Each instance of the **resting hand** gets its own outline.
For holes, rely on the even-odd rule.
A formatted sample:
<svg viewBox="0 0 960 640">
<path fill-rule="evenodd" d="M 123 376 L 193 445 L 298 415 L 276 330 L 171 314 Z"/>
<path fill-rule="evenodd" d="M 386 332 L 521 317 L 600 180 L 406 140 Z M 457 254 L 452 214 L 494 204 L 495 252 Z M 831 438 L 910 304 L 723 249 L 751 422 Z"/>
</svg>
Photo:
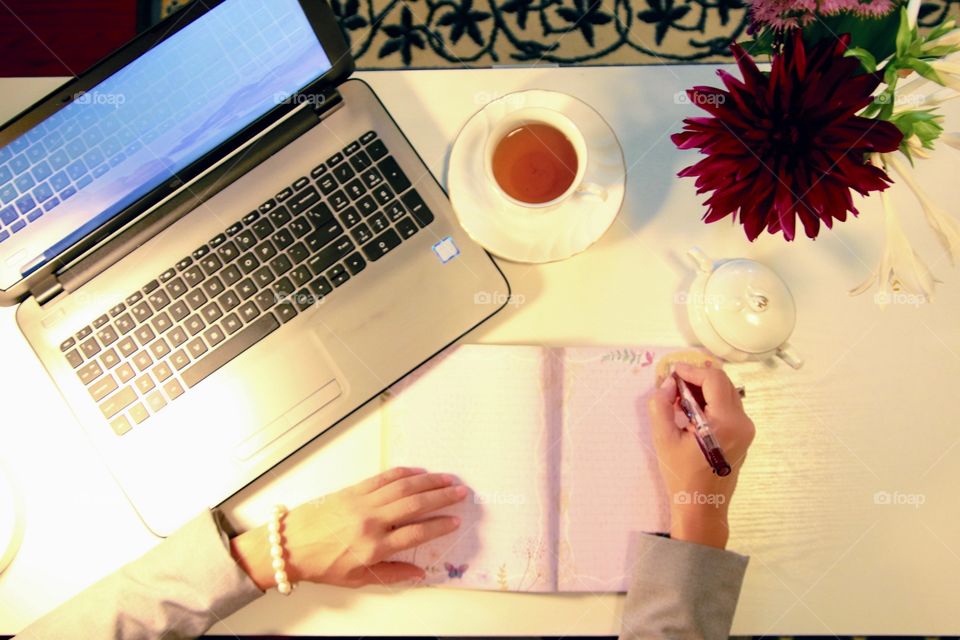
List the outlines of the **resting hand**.
<svg viewBox="0 0 960 640">
<path fill-rule="evenodd" d="M 354 588 L 371 584 L 388 584 L 424 578 L 424 571 L 411 563 L 384 561 L 399 551 L 407 550 L 454 531 L 460 526 L 459 519 L 451 516 L 436 516 L 435 512 L 460 501 L 468 494 L 465 486 L 455 484 L 453 476 L 425 472 L 419 469 L 395 468 L 350 487 L 304 504 L 292 510 L 283 518 L 283 534 L 287 574 L 290 582 L 307 581 Z M 231 549 L 234 557 L 262 591 L 276 586 L 266 525 L 232 538 Z"/>
</svg>

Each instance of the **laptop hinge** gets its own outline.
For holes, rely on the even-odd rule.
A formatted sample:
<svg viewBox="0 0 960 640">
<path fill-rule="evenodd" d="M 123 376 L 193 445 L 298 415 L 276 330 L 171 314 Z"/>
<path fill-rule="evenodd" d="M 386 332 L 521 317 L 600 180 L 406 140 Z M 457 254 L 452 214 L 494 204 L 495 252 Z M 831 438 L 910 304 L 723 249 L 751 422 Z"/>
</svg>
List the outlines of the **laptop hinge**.
<svg viewBox="0 0 960 640">
<path fill-rule="evenodd" d="M 320 92 L 311 96 L 311 102 L 314 112 L 322 119 L 333 113 L 336 109 L 342 105 L 343 101 L 341 94 L 335 87 L 326 87 Z"/>
<path fill-rule="evenodd" d="M 41 306 L 52 300 L 64 290 L 60 282 L 53 273 L 47 275 L 42 279 L 36 283 L 36 286 L 32 288 L 31 293 L 38 303 Z"/>
</svg>

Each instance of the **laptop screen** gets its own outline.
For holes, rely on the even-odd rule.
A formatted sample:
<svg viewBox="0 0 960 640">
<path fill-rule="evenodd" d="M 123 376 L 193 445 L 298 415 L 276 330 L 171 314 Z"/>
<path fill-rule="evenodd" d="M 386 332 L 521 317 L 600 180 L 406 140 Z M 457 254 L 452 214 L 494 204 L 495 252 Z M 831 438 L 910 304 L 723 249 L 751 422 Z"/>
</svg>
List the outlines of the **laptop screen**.
<svg viewBox="0 0 960 640">
<path fill-rule="evenodd" d="M 223 143 L 328 71 L 332 67 L 298 0 L 227 0 L 163 41 L 0 150 L 0 288 L 6 289 L 37 269 L 171 177 Z"/>
</svg>

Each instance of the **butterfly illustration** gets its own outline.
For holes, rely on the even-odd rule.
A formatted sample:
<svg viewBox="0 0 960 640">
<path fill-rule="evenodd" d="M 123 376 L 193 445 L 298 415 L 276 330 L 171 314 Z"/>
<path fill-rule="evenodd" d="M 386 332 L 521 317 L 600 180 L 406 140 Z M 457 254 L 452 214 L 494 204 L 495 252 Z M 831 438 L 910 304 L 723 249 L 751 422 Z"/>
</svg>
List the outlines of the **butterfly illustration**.
<svg viewBox="0 0 960 640">
<path fill-rule="evenodd" d="M 464 564 L 457 566 L 445 561 L 444 566 L 448 574 L 448 578 L 452 579 L 455 578 L 462 578 L 470 565 Z"/>
</svg>

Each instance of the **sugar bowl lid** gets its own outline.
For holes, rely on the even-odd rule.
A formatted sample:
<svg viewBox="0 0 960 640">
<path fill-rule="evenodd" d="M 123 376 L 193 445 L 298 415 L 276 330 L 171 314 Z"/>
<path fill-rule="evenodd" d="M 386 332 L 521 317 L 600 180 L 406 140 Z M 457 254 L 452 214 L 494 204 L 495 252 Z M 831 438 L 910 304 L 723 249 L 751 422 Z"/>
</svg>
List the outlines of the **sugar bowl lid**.
<svg viewBox="0 0 960 640">
<path fill-rule="evenodd" d="M 778 274 L 764 264 L 748 259 L 735 259 L 719 263 L 709 275 L 704 290 L 705 315 L 717 334 L 726 342 L 734 348 L 750 354 L 761 354 L 776 350 L 788 340 L 796 324 L 796 311 L 793 297 L 788 287 Z"/>
</svg>

